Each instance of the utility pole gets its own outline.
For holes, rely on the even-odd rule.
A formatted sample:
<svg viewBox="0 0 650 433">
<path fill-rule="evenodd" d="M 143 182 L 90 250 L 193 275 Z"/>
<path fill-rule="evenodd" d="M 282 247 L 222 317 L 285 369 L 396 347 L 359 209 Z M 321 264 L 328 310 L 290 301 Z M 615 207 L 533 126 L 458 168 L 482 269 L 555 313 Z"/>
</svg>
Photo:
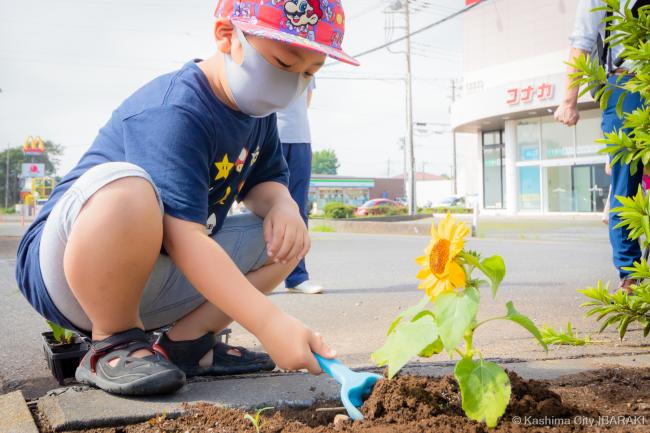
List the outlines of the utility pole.
<svg viewBox="0 0 650 433">
<path fill-rule="evenodd" d="M 457 154 L 456 135 L 455 130 L 451 130 L 452 136 L 453 158 L 452 172 L 453 182 L 453 194 L 457 195 L 458 188 L 457 179 Z M 451 97 L 452 105 L 455 101 L 456 97 L 456 86 L 455 81 L 453 78 L 451 81 Z"/>
<path fill-rule="evenodd" d="M 406 175 L 407 179 L 407 198 L 409 215 L 417 215 L 415 167 L 414 142 L 413 137 L 413 111 L 412 88 L 411 53 L 410 32 L 410 9 L 408 0 L 404 0 L 406 31 L 406 87 L 406 117 L 407 124 L 406 143 L 407 167 L 407 171 Z"/>
<path fill-rule="evenodd" d="M 413 135 L 413 111 L 412 94 L 413 90 L 412 83 L 410 31 L 410 9 L 409 0 L 388 0 L 387 13 L 403 13 L 405 17 L 405 24 L 404 28 L 406 32 L 405 43 L 406 41 L 406 49 L 404 53 L 406 57 L 406 73 L 404 78 L 405 88 L 406 124 L 406 130 L 404 138 L 404 172 L 405 190 L 408 210 L 410 215 L 415 215 L 417 212 L 415 168 L 414 142 Z M 395 28 L 391 26 L 391 30 Z"/>
<path fill-rule="evenodd" d="M 6 160 L 5 179 L 4 204 L 5 210 L 8 206 L 8 199 L 9 177 L 9 155 L 10 143 L 8 143 L 6 151 Z"/>
</svg>

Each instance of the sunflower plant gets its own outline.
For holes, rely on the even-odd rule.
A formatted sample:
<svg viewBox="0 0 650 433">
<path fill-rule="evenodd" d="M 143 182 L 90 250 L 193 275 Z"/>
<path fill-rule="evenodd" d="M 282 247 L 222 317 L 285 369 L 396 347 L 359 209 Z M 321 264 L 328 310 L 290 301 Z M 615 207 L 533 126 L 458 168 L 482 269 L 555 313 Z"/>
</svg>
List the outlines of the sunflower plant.
<svg viewBox="0 0 650 433">
<path fill-rule="evenodd" d="M 416 356 L 430 357 L 445 350 L 452 358 L 457 355 L 460 359 L 455 367 L 454 375 L 460 387 L 463 410 L 469 418 L 484 422 L 490 427 L 494 427 L 505 411 L 510 398 L 511 388 L 508 376 L 503 368 L 495 363 L 484 359 L 480 351 L 474 344 L 474 333 L 480 326 L 499 320 L 509 320 L 527 329 L 547 351 L 547 347 L 537 326 L 527 317 L 516 310 L 512 302 L 507 302 L 505 315 L 477 320 L 482 287 L 489 287 L 491 296 L 495 297 L 506 273 L 505 263 L 499 255 L 484 258 L 476 252 L 465 250 L 465 238 L 471 233 L 466 224 L 457 221 L 448 214 L 437 226 L 433 224 L 431 230 L 431 240 L 423 255 L 415 260 L 422 267 L 416 277 L 421 281 L 419 288 L 426 293 L 419 303 L 398 315 L 389 327 L 385 344 L 371 355 L 377 366 L 388 366 L 388 379 L 392 379 L 408 361 Z M 474 273 L 480 274 L 476 279 Z"/>
</svg>

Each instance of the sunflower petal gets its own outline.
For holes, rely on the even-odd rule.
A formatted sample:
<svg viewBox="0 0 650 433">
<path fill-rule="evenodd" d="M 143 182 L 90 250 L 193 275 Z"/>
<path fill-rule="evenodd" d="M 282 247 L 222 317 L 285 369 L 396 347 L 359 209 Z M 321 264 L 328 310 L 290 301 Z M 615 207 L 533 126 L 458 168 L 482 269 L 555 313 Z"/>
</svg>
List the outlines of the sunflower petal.
<svg viewBox="0 0 650 433">
<path fill-rule="evenodd" d="M 432 239 L 432 243 L 434 243 L 441 238 L 438 232 L 438 229 L 435 223 L 432 223 L 430 233 Z"/>
<path fill-rule="evenodd" d="M 448 213 L 446 217 L 439 223 L 438 228 L 439 237 L 450 240 L 451 239 L 452 231 L 454 226 L 454 222 L 451 217 L 451 214 Z"/>
<path fill-rule="evenodd" d="M 446 285 L 447 284 L 443 281 L 438 280 L 435 285 L 427 289 L 427 294 L 431 299 L 432 301 L 443 292 L 447 291 Z"/>
<path fill-rule="evenodd" d="M 427 278 L 432 275 L 432 274 L 428 267 L 424 267 L 426 268 L 421 269 L 416 276 L 417 279 L 422 280 L 426 279 Z"/>
<path fill-rule="evenodd" d="M 448 264 L 448 282 L 455 288 L 461 288 L 465 286 L 466 282 L 466 277 L 465 273 L 463 269 L 459 264 L 453 261 Z"/>
<path fill-rule="evenodd" d="M 425 279 L 418 287 L 418 288 L 422 288 L 425 289 L 434 285 L 437 284 L 438 280 L 436 279 L 434 275 L 431 275 Z"/>
<path fill-rule="evenodd" d="M 455 226 L 455 227 L 452 239 L 450 239 L 450 257 L 455 257 L 463 250 L 464 246 L 464 240 L 470 233 L 470 229 L 462 222 Z"/>
</svg>

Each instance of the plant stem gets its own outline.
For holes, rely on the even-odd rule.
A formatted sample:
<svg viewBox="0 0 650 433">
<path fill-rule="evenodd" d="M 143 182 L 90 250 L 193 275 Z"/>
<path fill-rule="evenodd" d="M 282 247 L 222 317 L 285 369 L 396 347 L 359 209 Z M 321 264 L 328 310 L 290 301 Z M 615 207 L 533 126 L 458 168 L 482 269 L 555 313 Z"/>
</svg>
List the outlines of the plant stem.
<svg viewBox="0 0 650 433">
<path fill-rule="evenodd" d="M 493 317 L 488 319 L 482 320 L 484 321 L 479 322 L 474 326 L 472 330 L 474 331 L 475 330 L 480 326 L 481 326 L 489 322 L 497 320 L 504 320 L 508 318 L 505 316 L 499 316 L 497 317 Z"/>
<path fill-rule="evenodd" d="M 464 338 L 466 344 L 465 353 L 462 358 L 471 358 L 473 355 L 473 341 L 474 327 L 467 329 Z"/>
</svg>

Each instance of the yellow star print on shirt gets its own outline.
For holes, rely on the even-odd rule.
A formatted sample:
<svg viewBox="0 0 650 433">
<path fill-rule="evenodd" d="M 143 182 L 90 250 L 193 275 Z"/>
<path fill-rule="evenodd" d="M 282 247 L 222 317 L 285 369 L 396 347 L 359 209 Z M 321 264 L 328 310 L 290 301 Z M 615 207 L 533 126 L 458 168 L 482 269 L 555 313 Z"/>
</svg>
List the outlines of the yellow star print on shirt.
<svg viewBox="0 0 650 433">
<path fill-rule="evenodd" d="M 232 187 L 228 186 L 223 196 L 218 202 L 218 204 L 223 205 L 225 205 L 225 202 L 230 195 L 232 191 Z"/>
<path fill-rule="evenodd" d="M 225 154 L 223 160 L 220 162 L 215 162 L 215 165 L 218 170 L 217 177 L 216 175 L 215 180 L 223 179 L 227 179 L 231 171 L 234 166 L 234 163 L 231 163 L 228 158 L 228 154 Z"/>
</svg>

